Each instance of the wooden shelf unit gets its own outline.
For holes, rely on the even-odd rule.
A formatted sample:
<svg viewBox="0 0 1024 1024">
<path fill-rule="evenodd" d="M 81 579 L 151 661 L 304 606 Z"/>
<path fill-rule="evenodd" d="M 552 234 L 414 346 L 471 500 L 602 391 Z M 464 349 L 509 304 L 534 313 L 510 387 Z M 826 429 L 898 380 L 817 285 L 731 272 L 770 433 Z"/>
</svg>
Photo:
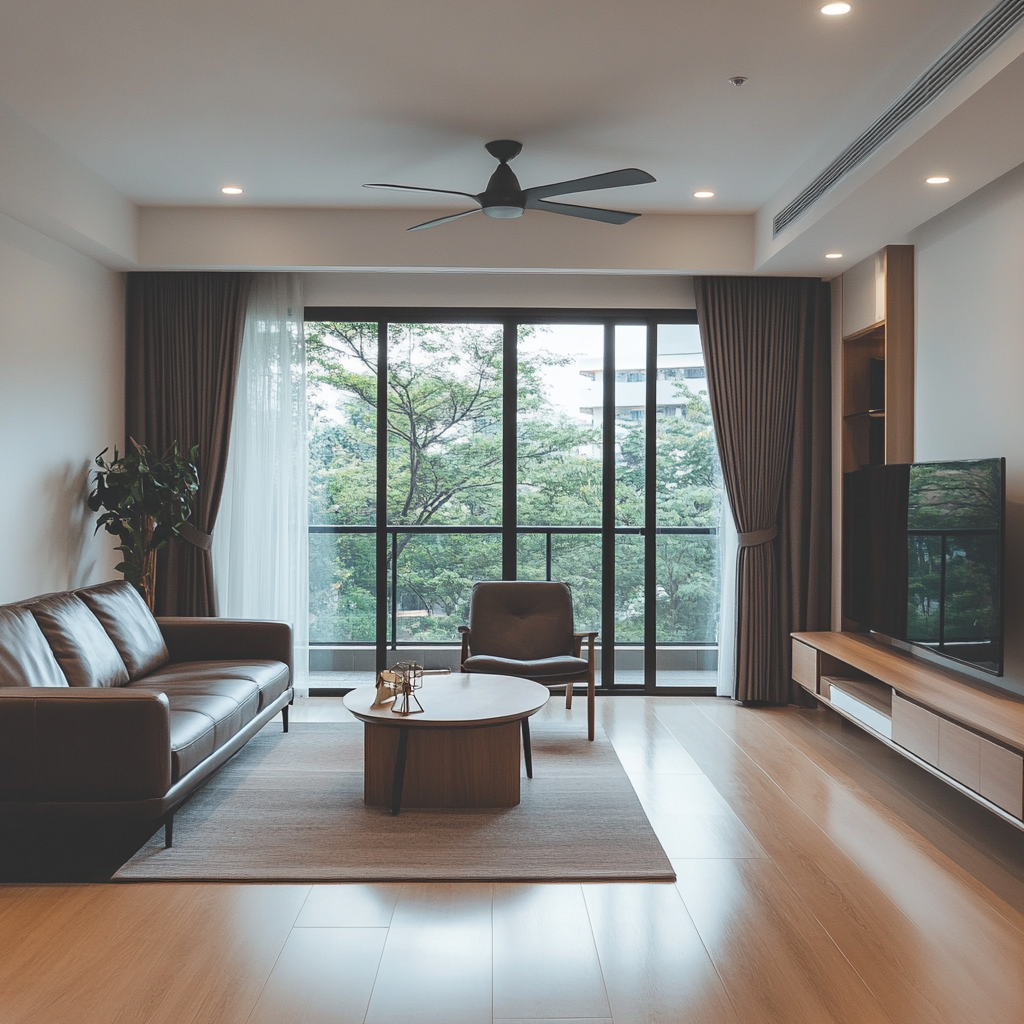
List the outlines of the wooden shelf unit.
<svg viewBox="0 0 1024 1024">
<path fill-rule="evenodd" d="M 914 458 L 914 345 L 915 341 L 914 298 L 915 253 L 913 245 L 889 245 L 881 253 L 881 281 L 875 283 L 883 288 L 884 298 L 880 308 L 884 315 L 880 321 L 844 336 L 842 342 L 841 470 L 844 477 L 864 466 L 912 462 Z M 855 631 L 867 627 L 846 614 L 850 604 L 848 564 L 850 556 L 844 540 L 841 573 L 842 629 Z M 841 536 L 845 537 L 840 510 L 839 523 Z"/>
<path fill-rule="evenodd" d="M 852 472 L 864 465 L 913 462 L 914 443 L 914 247 L 909 245 L 889 245 L 882 253 L 884 299 L 882 320 L 842 338 L 843 473 Z M 869 441 L 872 430 L 878 437 L 874 447 Z"/>
<path fill-rule="evenodd" d="M 936 665 L 863 634 L 827 632 L 793 633 L 793 679 L 824 703 L 895 750 L 1024 831 L 1024 699 L 971 677 Z"/>
</svg>

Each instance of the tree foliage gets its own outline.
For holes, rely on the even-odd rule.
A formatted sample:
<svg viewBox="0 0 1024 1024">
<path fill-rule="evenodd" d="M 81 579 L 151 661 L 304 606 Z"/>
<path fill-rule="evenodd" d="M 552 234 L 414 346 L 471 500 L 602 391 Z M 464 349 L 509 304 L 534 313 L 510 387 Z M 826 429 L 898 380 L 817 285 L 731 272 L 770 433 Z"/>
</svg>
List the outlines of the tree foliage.
<svg viewBox="0 0 1024 1024">
<path fill-rule="evenodd" d="M 387 520 L 389 525 L 500 525 L 502 462 L 502 332 L 499 325 L 391 325 L 387 374 Z M 372 526 L 376 517 L 376 452 L 378 380 L 376 323 L 307 323 L 308 376 L 319 399 L 312 412 L 310 439 L 310 504 L 314 522 Z M 517 395 L 518 521 L 521 526 L 599 526 L 602 495 L 601 431 L 558 412 L 547 397 L 546 370 L 572 361 L 552 351 L 520 359 Z M 398 535 L 399 639 L 455 640 L 455 627 L 465 621 L 467 596 L 474 580 L 501 577 L 500 534 Z M 657 416 L 658 520 L 661 526 L 716 526 L 719 514 L 716 451 L 707 400 L 680 382 L 675 386 L 687 416 Z M 374 634 L 374 545 L 372 535 L 315 535 L 311 540 L 311 604 L 314 638 L 372 641 Z M 659 536 L 658 608 L 659 637 L 699 641 L 714 639 L 717 626 L 717 547 L 714 537 Z M 573 585 L 578 628 L 599 628 L 601 539 L 595 535 L 555 535 L 552 540 L 552 575 Z M 616 522 L 624 526 L 643 525 L 644 423 L 625 422 L 616 429 Z M 643 538 L 620 536 L 617 572 L 618 639 L 639 642 L 643 633 Z M 519 544 L 519 578 L 545 578 L 544 536 L 522 535 Z"/>
</svg>

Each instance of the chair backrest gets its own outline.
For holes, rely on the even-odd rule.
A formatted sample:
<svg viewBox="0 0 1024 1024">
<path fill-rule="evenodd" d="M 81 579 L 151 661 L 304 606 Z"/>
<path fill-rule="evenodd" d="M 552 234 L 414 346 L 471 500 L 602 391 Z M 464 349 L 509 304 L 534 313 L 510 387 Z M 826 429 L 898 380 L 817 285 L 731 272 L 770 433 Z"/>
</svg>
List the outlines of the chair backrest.
<svg viewBox="0 0 1024 1024">
<path fill-rule="evenodd" d="M 574 622 L 571 591 L 564 582 L 501 581 L 497 582 L 479 582 L 474 585 L 470 603 L 470 645 L 472 654 L 524 660 L 571 655 L 573 651 Z"/>
</svg>

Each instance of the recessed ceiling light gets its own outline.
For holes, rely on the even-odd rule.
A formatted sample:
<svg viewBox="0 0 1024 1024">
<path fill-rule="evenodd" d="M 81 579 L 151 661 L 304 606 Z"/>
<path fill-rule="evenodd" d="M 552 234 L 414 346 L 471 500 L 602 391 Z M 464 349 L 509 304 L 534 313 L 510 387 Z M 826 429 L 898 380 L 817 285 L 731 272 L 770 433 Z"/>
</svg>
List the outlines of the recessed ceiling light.
<svg viewBox="0 0 1024 1024">
<path fill-rule="evenodd" d="M 824 254 L 826 259 L 838 259 L 843 258 L 843 253 L 839 252 L 832 252 Z"/>
<path fill-rule="evenodd" d="M 241 187 L 235 186 L 225 186 L 221 188 L 221 193 L 228 195 L 237 195 L 242 194 L 243 190 Z"/>
<path fill-rule="evenodd" d="M 926 179 L 926 183 L 934 185 L 949 183 L 950 179 L 948 176 L 934 176 Z"/>
<path fill-rule="evenodd" d="M 851 9 L 851 4 L 844 2 L 835 2 L 827 4 L 821 8 L 821 13 L 831 16 L 843 15 L 849 13 Z"/>
<path fill-rule="evenodd" d="M 706 199 L 714 197 L 715 193 L 709 190 L 700 190 L 693 193 L 693 197 L 700 199 Z"/>
</svg>

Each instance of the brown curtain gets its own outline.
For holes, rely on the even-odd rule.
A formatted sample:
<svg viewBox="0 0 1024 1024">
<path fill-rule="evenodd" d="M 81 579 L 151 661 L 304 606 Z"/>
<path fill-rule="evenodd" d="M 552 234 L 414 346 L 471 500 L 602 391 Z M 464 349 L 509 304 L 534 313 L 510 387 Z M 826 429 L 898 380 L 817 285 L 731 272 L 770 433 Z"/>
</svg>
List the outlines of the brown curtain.
<svg viewBox="0 0 1024 1024">
<path fill-rule="evenodd" d="M 199 445 L 200 488 L 194 513 L 181 539 L 172 542 L 160 558 L 157 574 L 156 614 L 215 616 L 217 612 L 210 547 L 223 487 L 246 307 L 252 281 L 252 274 L 205 272 L 139 272 L 128 274 L 126 306 L 126 433 L 161 455 L 176 440 L 186 452 L 194 445 Z"/>
<path fill-rule="evenodd" d="M 745 702 L 786 703 L 795 698 L 790 669 L 790 631 L 829 628 L 831 516 L 830 447 L 830 299 L 828 286 L 815 278 L 695 278 L 696 303 L 706 360 L 710 398 L 726 491 L 739 535 L 737 574 L 736 698 Z"/>
</svg>

